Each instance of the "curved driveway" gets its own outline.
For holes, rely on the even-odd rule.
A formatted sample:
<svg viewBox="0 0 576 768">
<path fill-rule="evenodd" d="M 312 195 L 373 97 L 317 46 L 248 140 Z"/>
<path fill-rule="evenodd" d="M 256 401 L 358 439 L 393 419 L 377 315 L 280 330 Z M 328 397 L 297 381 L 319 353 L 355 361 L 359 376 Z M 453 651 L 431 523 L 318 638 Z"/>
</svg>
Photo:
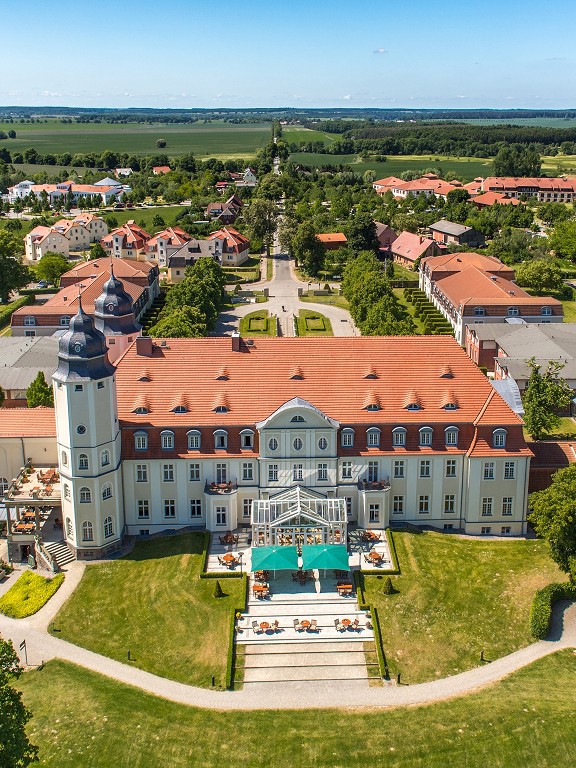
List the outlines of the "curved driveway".
<svg viewBox="0 0 576 768">
<path fill-rule="evenodd" d="M 207 690 L 168 680 L 92 652 L 48 634 L 47 628 L 63 602 L 70 596 L 85 569 L 82 563 L 73 563 L 60 590 L 36 616 L 20 620 L 11 619 L 0 614 L 0 636 L 11 640 L 17 650 L 22 639 L 26 640 L 29 664 L 34 665 L 55 658 L 66 660 L 121 682 L 178 703 L 198 707 L 225 710 L 256 710 L 320 708 L 384 708 L 431 703 L 466 694 L 495 682 L 532 662 L 558 650 L 576 647 L 576 603 L 562 602 L 555 605 L 553 626 L 549 639 L 535 643 L 500 659 L 460 674 L 431 682 L 413 685 L 397 685 L 393 682 L 384 683 L 383 687 L 358 688 L 343 681 L 324 681 L 301 683 L 271 683 L 235 692 Z M 16 573 L 9 581 L 15 580 Z"/>
</svg>

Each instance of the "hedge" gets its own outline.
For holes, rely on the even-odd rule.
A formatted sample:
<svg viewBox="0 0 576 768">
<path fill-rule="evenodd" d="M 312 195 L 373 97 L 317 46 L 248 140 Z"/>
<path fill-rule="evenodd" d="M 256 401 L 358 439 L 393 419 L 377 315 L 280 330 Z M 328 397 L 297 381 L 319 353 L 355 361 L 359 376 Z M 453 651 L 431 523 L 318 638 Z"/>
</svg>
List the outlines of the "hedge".
<svg viewBox="0 0 576 768">
<path fill-rule="evenodd" d="M 0 310 L 0 328 L 2 328 L 9 324 L 13 313 L 20 308 L 33 303 L 34 299 L 34 295 L 26 295 L 10 303 Z"/>
<path fill-rule="evenodd" d="M 19 293 L 24 296 L 34 296 L 37 294 L 41 295 L 44 294 L 53 294 L 57 293 L 60 289 L 56 287 L 48 287 L 44 288 L 20 289 Z"/>
<path fill-rule="evenodd" d="M 234 690 L 234 682 L 236 655 L 236 614 L 245 612 L 247 607 L 248 599 L 248 592 L 249 584 L 246 574 L 241 574 L 245 581 L 244 604 L 231 610 L 230 619 L 230 636 L 228 648 L 226 674 L 225 684 L 228 690 Z"/>
<path fill-rule="evenodd" d="M 360 610 L 368 612 L 371 616 L 374 635 L 374 640 L 380 673 L 383 678 L 388 676 L 388 667 L 381 634 L 377 609 L 370 604 L 365 602 L 363 586 L 363 575 L 361 571 L 354 571 L 353 573 L 356 589 L 358 606 Z"/>
<path fill-rule="evenodd" d="M 538 639 L 543 639 L 549 634 L 552 618 L 552 609 L 555 602 L 564 599 L 576 599 L 576 583 L 566 582 L 568 583 L 553 583 L 536 592 L 531 608 L 529 621 L 531 635 Z"/>
</svg>

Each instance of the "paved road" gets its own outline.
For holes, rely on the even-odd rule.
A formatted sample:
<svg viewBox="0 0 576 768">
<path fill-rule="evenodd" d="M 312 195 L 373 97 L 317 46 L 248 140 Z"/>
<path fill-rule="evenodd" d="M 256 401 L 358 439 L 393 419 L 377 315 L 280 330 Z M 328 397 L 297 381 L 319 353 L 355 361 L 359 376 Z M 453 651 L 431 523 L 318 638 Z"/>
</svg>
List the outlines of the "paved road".
<svg viewBox="0 0 576 768">
<path fill-rule="evenodd" d="M 552 632 L 547 640 L 538 642 L 502 658 L 458 675 L 423 684 L 399 686 L 392 682 L 380 687 L 361 689 L 344 681 L 320 681 L 316 683 L 291 683 L 284 681 L 275 685 L 267 685 L 265 699 L 257 686 L 236 692 L 220 692 L 197 688 L 168 680 L 97 654 L 50 635 L 46 631 L 61 605 L 73 591 L 84 571 L 84 563 L 72 563 L 67 569 L 67 578 L 59 591 L 35 616 L 21 620 L 11 619 L 0 614 L 0 636 L 11 640 L 18 650 L 21 640 L 26 640 L 29 664 L 36 665 L 54 658 L 64 659 L 121 682 L 181 704 L 206 708 L 226 710 L 257 710 L 349 707 L 362 708 L 384 708 L 437 702 L 476 691 L 549 654 L 562 649 L 576 648 L 576 603 L 562 602 L 555 606 Z M 0 589 L 0 595 L 18 577 L 16 571 Z"/>
<path fill-rule="evenodd" d="M 268 310 L 270 314 L 278 317 L 282 336 L 294 336 L 294 318 L 301 309 L 309 309 L 317 311 L 330 319 L 335 336 L 344 336 L 359 335 L 359 331 L 354 324 L 348 311 L 330 305 L 301 302 L 298 296 L 298 289 L 307 290 L 308 284 L 297 279 L 294 272 L 292 260 L 287 254 L 281 253 L 276 239 L 272 251 L 274 270 L 272 280 L 252 285 L 259 290 L 269 288 L 269 301 L 260 305 L 242 305 L 220 315 L 214 333 L 218 335 L 228 335 L 239 328 L 239 319 L 259 308 Z"/>
</svg>

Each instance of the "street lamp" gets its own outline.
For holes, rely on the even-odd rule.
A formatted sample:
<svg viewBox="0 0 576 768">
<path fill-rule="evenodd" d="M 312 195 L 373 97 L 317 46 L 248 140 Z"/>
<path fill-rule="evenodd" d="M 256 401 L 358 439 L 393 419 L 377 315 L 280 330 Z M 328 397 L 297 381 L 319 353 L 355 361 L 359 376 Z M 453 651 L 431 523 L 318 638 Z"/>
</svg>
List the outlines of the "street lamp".
<svg viewBox="0 0 576 768">
<path fill-rule="evenodd" d="M 238 555 L 240 563 L 240 570 L 241 574 L 243 573 L 242 566 L 243 565 L 242 560 L 244 553 L 245 552 L 239 552 Z"/>
</svg>

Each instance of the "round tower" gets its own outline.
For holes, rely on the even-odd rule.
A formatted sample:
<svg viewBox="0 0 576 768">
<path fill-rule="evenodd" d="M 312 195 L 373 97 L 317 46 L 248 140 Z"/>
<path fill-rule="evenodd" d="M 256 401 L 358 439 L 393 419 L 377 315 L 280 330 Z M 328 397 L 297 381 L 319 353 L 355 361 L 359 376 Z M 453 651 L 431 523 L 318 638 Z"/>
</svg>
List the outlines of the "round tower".
<svg viewBox="0 0 576 768">
<path fill-rule="evenodd" d="M 103 292 L 95 301 L 94 321 L 96 329 L 106 336 L 109 353 L 109 359 L 113 362 L 119 357 L 141 332 L 141 325 L 136 321 L 132 299 L 125 289 L 123 283 L 115 276 L 112 261 L 110 267 L 110 277 L 103 286 Z"/>
<path fill-rule="evenodd" d="M 62 503 L 63 530 L 66 542 L 79 558 L 97 557 L 118 547 L 121 540 L 124 523 L 123 496 L 121 478 L 121 442 L 117 411 L 115 368 L 109 360 L 105 337 L 94 325 L 92 318 L 84 312 L 79 296 L 79 308 L 59 342 L 58 367 L 53 376 L 54 396 Z"/>
</svg>

